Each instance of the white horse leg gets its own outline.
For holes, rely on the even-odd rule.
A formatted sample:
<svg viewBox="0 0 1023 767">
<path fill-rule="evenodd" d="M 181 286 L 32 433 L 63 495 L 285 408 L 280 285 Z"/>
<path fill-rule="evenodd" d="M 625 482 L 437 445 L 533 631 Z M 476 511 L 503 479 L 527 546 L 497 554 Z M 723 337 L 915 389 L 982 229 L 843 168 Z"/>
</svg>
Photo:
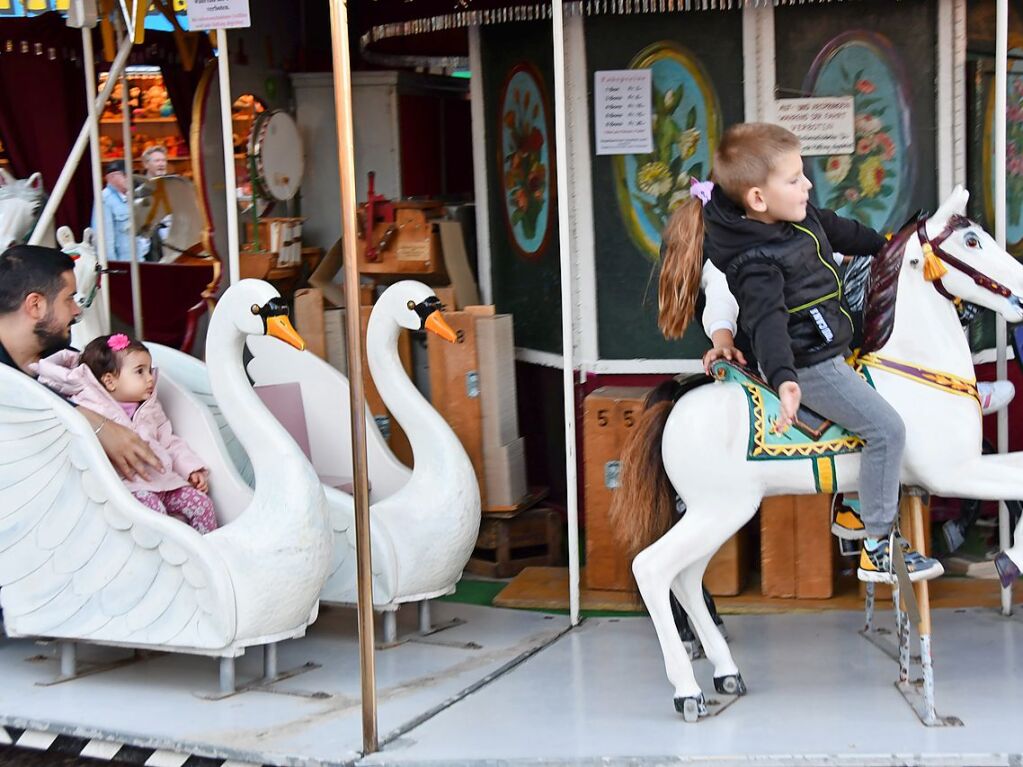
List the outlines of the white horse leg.
<svg viewBox="0 0 1023 767">
<path fill-rule="evenodd" d="M 684 596 L 682 602 L 707 657 L 714 666 L 714 682 L 716 691 L 723 694 L 741 695 L 746 693 L 746 687 L 726 641 L 720 630 L 715 623 L 703 597 L 702 586 L 702 579 L 713 553 L 710 553 L 684 571 L 676 581 L 681 583 Z"/>
<path fill-rule="evenodd" d="M 689 617 L 684 605 L 683 587 L 684 573 L 679 573 L 672 582 L 671 591 L 682 614 L 683 624 L 679 624 L 679 616 L 673 612 L 674 619 L 688 656 L 691 661 L 704 657 L 704 653 L 700 639 L 694 631 Z"/>
<path fill-rule="evenodd" d="M 661 646 L 667 676 L 675 691 L 675 707 L 688 722 L 706 714 L 706 705 L 683 644 L 676 630 L 670 608 L 669 593 L 676 574 L 711 556 L 725 539 L 751 516 L 756 503 L 735 503 L 733 499 L 720 499 L 710 503 L 690 503 L 686 515 L 659 540 L 637 555 L 633 562 L 633 572 L 656 631 Z M 687 611 L 696 607 L 686 604 Z"/>
</svg>

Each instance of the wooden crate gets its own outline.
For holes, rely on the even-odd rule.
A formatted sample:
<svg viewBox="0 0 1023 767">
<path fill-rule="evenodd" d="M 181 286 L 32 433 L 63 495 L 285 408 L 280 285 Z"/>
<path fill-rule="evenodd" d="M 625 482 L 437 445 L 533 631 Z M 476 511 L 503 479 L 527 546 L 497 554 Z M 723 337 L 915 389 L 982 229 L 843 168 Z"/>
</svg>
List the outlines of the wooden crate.
<svg viewBox="0 0 1023 767">
<path fill-rule="evenodd" d="M 761 506 L 761 550 L 762 592 L 764 596 L 784 598 L 830 598 L 834 591 L 834 544 L 830 530 L 831 522 L 831 496 L 823 494 L 775 496 L 763 499 Z"/>
<path fill-rule="evenodd" d="M 529 566 L 552 566 L 557 564 L 561 554 L 561 516 L 553 509 L 541 507 L 527 510 L 508 517 L 485 516 L 482 520 L 475 550 L 466 567 L 466 572 L 497 578 L 513 577 Z"/>
</svg>

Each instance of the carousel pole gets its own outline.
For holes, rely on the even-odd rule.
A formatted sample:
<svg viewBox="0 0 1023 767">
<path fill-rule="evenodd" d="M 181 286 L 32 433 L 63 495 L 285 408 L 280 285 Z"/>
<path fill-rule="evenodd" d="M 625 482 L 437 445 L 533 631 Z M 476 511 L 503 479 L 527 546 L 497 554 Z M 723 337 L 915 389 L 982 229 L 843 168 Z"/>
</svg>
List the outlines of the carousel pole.
<svg viewBox="0 0 1023 767">
<path fill-rule="evenodd" d="M 993 172 L 995 187 L 994 195 L 995 211 L 995 239 L 1000 248 L 1005 249 L 1007 236 L 1006 219 L 1006 185 L 1005 181 L 1007 140 L 1006 112 L 1007 108 L 1008 42 L 1008 0 L 997 0 L 996 29 L 994 130 L 995 153 Z M 996 315 L 996 376 L 998 380 L 1007 380 L 1007 324 L 1004 317 Z M 1005 502 L 1000 502 L 999 507 L 999 546 L 1003 552 L 1011 546 L 1011 535 L 1009 513 Z M 999 454 L 1008 452 L 1008 408 L 1003 408 L 997 415 L 997 446 Z M 1012 585 L 1001 591 L 1001 607 L 1003 615 L 1010 616 L 1012 609 Z"/>
<path fill-rule="evenodd" d="M 571 246 L 570 193 L 566 96 L 564 21 L 563 0 L 554 0 L 552 8 L 553 43 L 554 49 L 555 139 L 559 235 L 563 361 L 563 388 L 565 419 L 566 489 L 568 532 L 570 619 L 573 626 L 579 624 L 580 602 L 580 586 L 578 495 L 576 446 L 576 410 L 574 356 L 574 314 L 575 304 Z"/>
<path fill-rule="evenodd" d="M 40 244 L 54 218 L 56 212 L 79 165 L 89 142 L 90 134 L 88 117 L 73 147 L 32 234 L 28 244 L 36 245 Z M 108 81 L 100 93 L 96 101 L 96 112 L 101 113 L 110 98 L 114 85 L 124 68 L 132 48 L 131 40 L 125 37 L 110 69 Z"/>
<path fill-rule="evenodd" d="M 220 84 L 220 104 L 224 147 L 225 181 L 227 197 L 227 221 L 229 284 L 236 284 L 240 279 L 240 245 L 238 215 L 237 189 L 231 104 L 231 90 L 229 66 L 229 54 L 227 33 L 225 29 L 218 29 L 216 34 L 217 46 L 218 69 Z"/>
<path fill-rule="evenodd" d="M 365 402 L 360 319 L 359 276 L 356 254 L 357 229 L 349 33 L 346 3 L 342 0 L 330 0 L 334 89 L 342 216 L 342 242 L 344 246 L 344 281 L 352 431 L 358 596 L 358 617 L 363 725 L 363 752 L 376 753 L 378 746 L 370 526 L 366 442 Z"/>
<path fill-rule="evenodd" d="M 122 70 L 121 76 L 122 94 L 122 134 L 124 145 L 124 160 L 126 179 L 126 194 L 128 211 L 129 231 L 130 276 L 135 337 L 139 340 L 144 340 L 144 327 L 142 309 L 140 275 L 134 210 L 135 192 L 131 126 L 131 114 L 129 84 L 125 70 Z M 124 42 L 131 43 L 129 30 L 124 30 Z"/>
<path fill-rule="evenodd" d="M 100 276 L 100 305 L 101 325 L 105 333 L 110 331 L 110 323 L 109 280 L 106 271 L 108 265 L 106 248 L 107 236 L 102 198 L 103 182 L 99 136 L 99 113 L 96 108 L 96 82 L 95 59 L 91 28 L 82 26 L 83 50 L 89 126 L 90 153 L 95 215 L 95 244 L 99 266 L 102 270 Z"/>
</svg>

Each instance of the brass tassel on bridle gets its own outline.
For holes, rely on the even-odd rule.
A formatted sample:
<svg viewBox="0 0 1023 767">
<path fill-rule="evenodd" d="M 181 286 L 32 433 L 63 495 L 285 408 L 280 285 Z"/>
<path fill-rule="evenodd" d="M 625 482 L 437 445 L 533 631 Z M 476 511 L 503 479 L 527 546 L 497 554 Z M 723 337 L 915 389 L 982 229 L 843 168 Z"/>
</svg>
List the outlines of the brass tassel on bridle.
<svg viewBox="0 0 1023 767">
<path fill-rule="evenodd" d="M 941 278 L 948 272 L 947 268 L 938 257 L 934 254 L 932 246 L 929 242 L 922 243 L 922 249 L 924 257 L 924 269 L 923 273 L 926 280 L 932 282 Z"/>
</svg>

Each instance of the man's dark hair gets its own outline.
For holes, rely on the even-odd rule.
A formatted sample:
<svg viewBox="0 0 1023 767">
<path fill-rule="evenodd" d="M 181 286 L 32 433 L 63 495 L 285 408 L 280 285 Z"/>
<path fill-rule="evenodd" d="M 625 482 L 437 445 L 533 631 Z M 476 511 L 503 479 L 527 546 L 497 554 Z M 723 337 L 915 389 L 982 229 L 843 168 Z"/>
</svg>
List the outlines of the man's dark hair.
<svg viewBox="0 0 1023 767">
<path fill-rule="evenodd" d="M 29 294 L 38 293 L 52 301 L 63 287 L 62 274 L 74 270 L 74 261 L 70 256 L 55 248 L 27 245 L 15 245 L 0 254 L 0 315 L 10 314 L 18 309 Z"/>
</svg>

